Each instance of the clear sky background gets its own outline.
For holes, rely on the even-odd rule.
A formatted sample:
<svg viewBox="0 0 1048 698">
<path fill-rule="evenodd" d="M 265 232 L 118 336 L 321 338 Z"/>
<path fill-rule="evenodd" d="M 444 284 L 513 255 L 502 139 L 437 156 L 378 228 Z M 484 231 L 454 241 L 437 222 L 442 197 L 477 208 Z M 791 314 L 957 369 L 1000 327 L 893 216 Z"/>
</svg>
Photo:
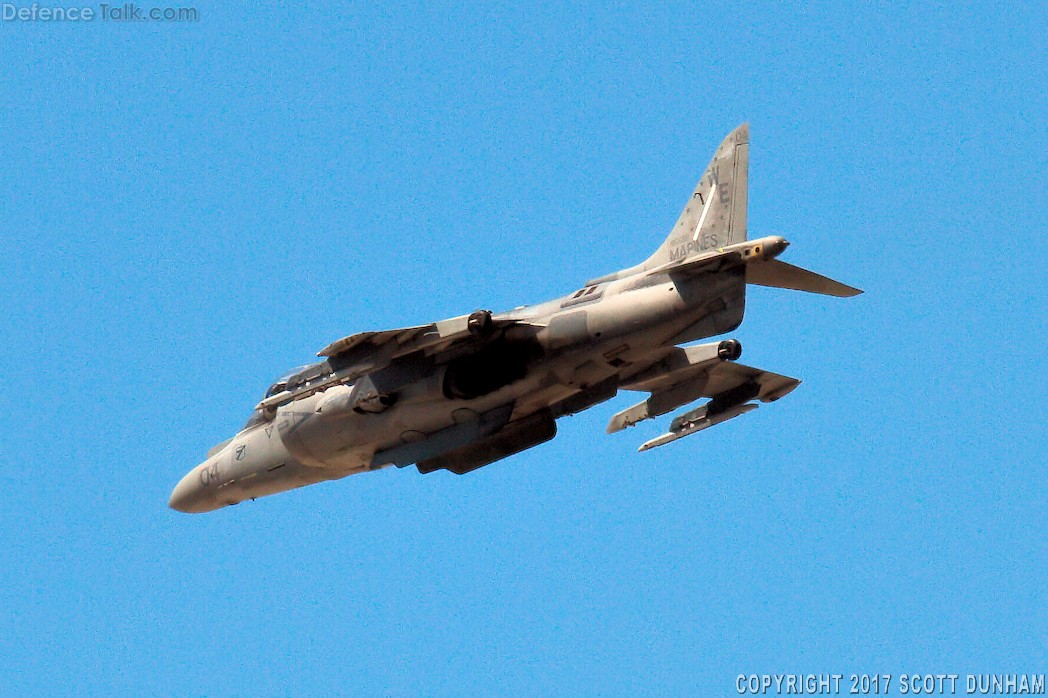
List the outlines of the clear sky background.
<svg viewBox="0 0 1048 698">
<path fill-rule="evenodd" d="M 192 24 L 0 23 L 0 376 L 0 694 L 733 695 L 739 672 L 866 672 L 899 673 L 1048 671 L 1048 530 L 1045 440 L 1048 13 L 1042 3 L 887 3 L 850 11 L 841 4 L 683 3 L 617 8 L 479 2 L 472 10 L 432 3 L 252 9 L 207 3 Z M 721 138 L 743 120 L 751 124 L 749 234 L 788 237 L 786 259 L 866 289 L 850 301 L 753 287 L 742 327 L 743 362 L 805 380 L 788 399 L 664 448 L 636 453 L 669 419 L 606 437 L 607 418 L 639 398 L 629 394 L 562 422 L 557 440 L 464 477 L 392 468 L 191 517 L 167 509 L 176 481 L 242 424 L 272 378 L 345 333 L 433 321 L 484 307 L 498 310 L 563 294 L 590 278 L 639 262 L 663 240 Z"/>
</svg>

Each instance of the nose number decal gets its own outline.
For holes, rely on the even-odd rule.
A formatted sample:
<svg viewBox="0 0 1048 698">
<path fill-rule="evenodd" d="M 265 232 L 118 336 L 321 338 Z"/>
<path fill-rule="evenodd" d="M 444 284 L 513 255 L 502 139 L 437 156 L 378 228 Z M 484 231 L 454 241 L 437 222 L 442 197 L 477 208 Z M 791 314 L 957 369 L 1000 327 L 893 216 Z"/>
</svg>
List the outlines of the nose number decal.
<svg viewBox="0 0 1048 698">
<path fill-rule="evenodd" d="M 209 486 L 212 482 L 216 482 L 219 476 L 218 467 L 218 463 L 216 462 L 209 466 L 200 470 L 199 478 L 202 485 L 205 486 Z"/>
</svg>

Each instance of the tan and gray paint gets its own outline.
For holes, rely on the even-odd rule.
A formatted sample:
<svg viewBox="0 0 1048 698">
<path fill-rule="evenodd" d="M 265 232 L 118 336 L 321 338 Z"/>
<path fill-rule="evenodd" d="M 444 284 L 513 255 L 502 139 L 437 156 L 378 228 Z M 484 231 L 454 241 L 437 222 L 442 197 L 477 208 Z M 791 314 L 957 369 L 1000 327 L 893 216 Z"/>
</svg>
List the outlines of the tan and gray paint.
<svg viewBox="0 0 1048 698">
<path fill-rule="evenodd" d="M 464 473 L 553 438 L 557 419 L 608 400 L 624 389 L 649 393 L 648 399 L 612 417 L 608 432 L 618 431 L 706 396 L 711 401 L 672 420 L 670 432 L 641 446 L 644 451 L 745 413 L 792 390 L 800 381 L 736 363 L 741 347 L 734 339 L 687 347 L 676 345 L 730 332 L 743 321 L 747 282 L 839 296 L 855 295 L 860 291 L 775 259 L 789 244 L 779 236 L 747 240 L 746 223 L 749 138 L 747 125 L 739 126 L 722 142 L 664 243 L 642 264 L 590 281 L 569 296 L 501 313 L 482 311 L 426 325 L 357 334 L 335 341 L 319 352 L 322 359 L 275 383 L 241 432 L 216 448 L 175 486 L 169 505 L 179 511 L 202 512 L 302 486 L 394 465 Z"/>
</svg>

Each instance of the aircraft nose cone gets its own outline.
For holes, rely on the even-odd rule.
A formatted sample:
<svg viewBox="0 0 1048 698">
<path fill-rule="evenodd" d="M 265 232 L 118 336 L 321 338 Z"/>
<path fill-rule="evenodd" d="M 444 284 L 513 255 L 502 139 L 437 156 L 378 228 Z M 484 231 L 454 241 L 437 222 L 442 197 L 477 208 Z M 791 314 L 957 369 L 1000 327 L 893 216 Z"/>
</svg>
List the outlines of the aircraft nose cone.
<svg viewBox="0 0 1048 698">
<path fill-rule="evenodd" d="M 200 482 L 198 471 L 193 470 L 181 479 L 172 492 L 169 501 L 169 507 L 174 510 L 186 513 L 198 513 L 210 510 L 213 507 L 207 506 L 204 489 Z"/>
</svg>

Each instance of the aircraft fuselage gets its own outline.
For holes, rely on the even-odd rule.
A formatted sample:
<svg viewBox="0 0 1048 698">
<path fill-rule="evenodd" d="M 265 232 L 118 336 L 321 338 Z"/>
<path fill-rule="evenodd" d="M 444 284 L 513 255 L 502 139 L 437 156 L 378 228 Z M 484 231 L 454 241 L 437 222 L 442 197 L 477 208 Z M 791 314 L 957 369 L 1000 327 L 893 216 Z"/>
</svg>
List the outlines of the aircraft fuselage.
<svg viewBox="0 0 1048 698">
<path fill-rule="evenodd" d="M 743 279 L 738 275 L 712 275 L 674 279 L 666 274 L 636 278 L 626 278 L 586 287 L 572 295 L 494 316 L 529 321 L 527 328 L 511 328 L 501 342 L 534 347 L 523 376 L 485 394 L 467 398 L 448 396 L 447 379 L 453 363 L 433 367 L 430 373 L 398 387 L 394 404 L 378 412 L 328 408 L 353 391 L 354 384 L 342 384 L 280 406 L 260 422 L 250 425 L 183 478 L 172 495 L 171 506 L 184 511 L 203 512 L 266 495 L 392 465 L 381 456 L 412 444 L 412 463 L 422 456 L 437 455 L 449 445 L 448 436 L 432 438 L 461 424 L 459 439 L 477 436 L 468 427 L 495 410 L 509 410 L 512 419 L 582 396 L 582 402 L 572 406 L 571 413 L 614 397 L 619 378 L 666 347 L 730 331 L 741 322 L 744 302 Z M 585 393 L 596 385 L 600 388 L 589 397 Z"/>
</svg>

